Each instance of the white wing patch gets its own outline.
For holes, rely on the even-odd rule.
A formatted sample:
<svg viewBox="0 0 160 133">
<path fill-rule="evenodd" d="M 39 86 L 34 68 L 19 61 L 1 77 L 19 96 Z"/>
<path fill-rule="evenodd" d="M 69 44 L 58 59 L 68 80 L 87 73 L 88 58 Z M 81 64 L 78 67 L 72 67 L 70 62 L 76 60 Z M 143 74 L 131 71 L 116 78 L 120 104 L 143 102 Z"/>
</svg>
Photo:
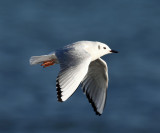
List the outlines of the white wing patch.
<svg viewBox="0 0 160 133">
<path fill-rule="evenodd" d="M 89 69 L 87 74 L 83 80 L 82 82 L 82 86 L 83 90 L 97 115 L 101 115 L 103 112 L 103 111 L 105 104 L 107 94 L 108 82 L 108 70 L 107 65 L 104 60 L 103 60 L 100 58 L 96 60 L 91 62 L 89 66 Z"/>
<path fill-rule="evenodd" d="M 58 101 L 62 101 L 60 102 L 67 100 L 74 92 L 78 87 L 81 82 L 84 78 L 87 73 L 89 64 L 90 64 L 91 60 L 91 58 L 89 54 L 82 49 L 83 50 L 78 50 L 78 53 L 74 48 L 72 49 L 63 49 L 62 51 L 60 50 L 56 52 L 56 55 L 60 64 L 61 69 L 59 74 L 57 78 L 57 84 L 56 82 L 57 91 L 57 95 Z"/>
</svg>

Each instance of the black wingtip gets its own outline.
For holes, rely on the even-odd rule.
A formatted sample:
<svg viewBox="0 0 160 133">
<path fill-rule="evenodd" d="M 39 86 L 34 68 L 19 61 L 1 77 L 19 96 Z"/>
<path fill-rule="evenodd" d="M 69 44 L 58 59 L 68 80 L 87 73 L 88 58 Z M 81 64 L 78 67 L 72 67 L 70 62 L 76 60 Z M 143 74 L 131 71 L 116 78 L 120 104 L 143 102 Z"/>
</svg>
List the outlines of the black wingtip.
<svg viewBox="0 0 160 133">
<path fill-rule="evenodd" d="M 102 115 L 98 112 L 94 102 L 93 103 L 92 97 L 91 99 L 89 95 L 86 91 L 86 95 L 90 104 L 91 104 L 96 114 L 96 115 L 100 116 Z"/>
<path fill-rule="evenodd" d="M 56 82 L 56 86 L 57 90 L 56 88 L 57 94 L 57 99 L 59 102 L 63 102 L 61 98 L 62 97 L 62 93 L 59 83 L 58 78 L 57 78 Z"/>
</svg>

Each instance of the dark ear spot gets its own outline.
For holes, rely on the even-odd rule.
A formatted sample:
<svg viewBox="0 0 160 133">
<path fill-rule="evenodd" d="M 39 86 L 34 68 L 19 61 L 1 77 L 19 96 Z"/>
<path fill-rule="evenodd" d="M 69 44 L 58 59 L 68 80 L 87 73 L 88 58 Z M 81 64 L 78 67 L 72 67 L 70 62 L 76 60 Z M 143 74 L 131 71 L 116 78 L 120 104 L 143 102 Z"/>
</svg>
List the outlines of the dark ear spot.
<svg viewBox="0 0 160 133">
<path fill-rule="evenodd" d="M 100 45 L 98 45 L 98 49 L 100 49 Z"/>
<path fill-rule="evenodd" d="M 102 47 L 105 49 L 106 49 L 106 47 Z"/>
</svg>

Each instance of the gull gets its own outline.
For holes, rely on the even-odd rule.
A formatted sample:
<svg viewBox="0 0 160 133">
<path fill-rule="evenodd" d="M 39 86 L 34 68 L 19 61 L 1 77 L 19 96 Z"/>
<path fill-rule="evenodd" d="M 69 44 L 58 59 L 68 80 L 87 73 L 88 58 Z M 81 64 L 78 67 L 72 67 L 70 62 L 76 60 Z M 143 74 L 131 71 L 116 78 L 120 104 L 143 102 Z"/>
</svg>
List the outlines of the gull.
<svg viewBox="0 0 160 133">
<path fill-rule="evenodd" d="M 94 41 L 79 41 L 68 45 L 61 49 L 59 49 L 47 55 L 36 56 L 32 56 L 30 59 L 30 64 L 33 65 L 37 64 L 41 64 L 44 68 L 55 64 L 60 64 L 60 71 L 58 75 L 56 80 L 57 96 L 58 101 L 62 102 L 65 101 L 73 94 L 80 84 L 82 88 L 94 110 L 97 115 L 101 115 L 103 112 L 105 106 L 107 93 L 108 83 L 108 68 L 106 62 L 102 59 L 99 57 L 112 53 L 118 53 L 117 51 L 113 50 L 110 49 L 109 46 L 103 43 Z"/>
</svg>

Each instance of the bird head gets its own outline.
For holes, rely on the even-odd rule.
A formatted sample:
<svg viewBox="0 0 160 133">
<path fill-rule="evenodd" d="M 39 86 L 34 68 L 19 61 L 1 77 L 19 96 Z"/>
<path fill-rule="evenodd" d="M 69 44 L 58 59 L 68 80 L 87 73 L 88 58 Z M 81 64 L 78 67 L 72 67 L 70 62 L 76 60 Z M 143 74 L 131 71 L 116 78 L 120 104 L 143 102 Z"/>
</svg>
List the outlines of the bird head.
<svg viewBox="0 0 160 133">
<path fill-rule="evenodd" d="M 100 42 L 96 42 L 96 46 L 94 47 L 98 47 L 97 48 L 96 52 L 97 50 L 100 55 L 101 56 L 112 53 L 118 53 L 118 51 L 110 49 L 108 45 Z"/>
</svg>

